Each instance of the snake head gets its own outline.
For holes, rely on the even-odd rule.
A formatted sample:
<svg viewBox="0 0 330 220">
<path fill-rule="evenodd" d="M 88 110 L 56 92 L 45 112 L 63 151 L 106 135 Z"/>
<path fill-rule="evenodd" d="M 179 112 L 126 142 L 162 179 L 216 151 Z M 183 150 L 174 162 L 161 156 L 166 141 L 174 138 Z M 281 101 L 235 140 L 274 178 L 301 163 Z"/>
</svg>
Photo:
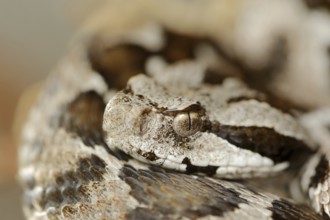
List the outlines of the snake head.
<svg viewBox="0 0 330 220">
<path fill-rule="evenodd" d="M 292 117 L 272 107 L 266 103 L 260 102 L 254 99 L 251 90 L 230 80 L 216 86 L 202 85 L 198 88 L 180 88 L 161 85 L 151 78 L 141 74 L 130 79 L 126 89 L 117 93 L 108 103 L 105 110 L 103 120 L 103 127 L 106 141 L 110 148 L 119 149 L 139 160 L 144 162 L 161 166 L 170 169 L 191 173 L 197 172 L 229 178 L 264 176 L 280 171 L 288 167 L 292 154 L 297 151 L 306 150 L 305 137 L 304 131 Z M 234 99 L 228 93 L 235 94 Z M 233 103 L 227 100 L 238 100 Z M 244 99 L 236 98 L 244 95 Z M 237 84 L 240 88 L 235 88 Z"/>
</svg>

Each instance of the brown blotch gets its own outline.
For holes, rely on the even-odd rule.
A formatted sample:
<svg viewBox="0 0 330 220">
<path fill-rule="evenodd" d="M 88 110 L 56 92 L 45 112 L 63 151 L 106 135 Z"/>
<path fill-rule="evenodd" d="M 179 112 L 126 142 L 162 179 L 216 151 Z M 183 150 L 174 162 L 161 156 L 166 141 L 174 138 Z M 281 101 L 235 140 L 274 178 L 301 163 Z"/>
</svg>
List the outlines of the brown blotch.
<svg viewBox="0 0 330 220">
<path fill-rule="evenodd" d="M 96 155 L 92 154 L 91 157 L 80 158 L 78 162 L 78 165 L 75 171 L 76 175 L 81 183 L 87 183 L 91 181 L 99 181 L 103 179 L 103 175 L 106 171 L 106 165 L 104 161 Z"/>
<path fill-rule="evenodd" d="M 59 204 L 63 201 L 63 197 L 60 191 L 57 187 L 51 186 L 49 186 L 46 190 L 43 200 L 47 203 L 48 206 L 50 206 L 54 205 Z"/>
<path fill-rule="evenodd" d="M 147 153 L 142 154 L 142 156 L 151 161 L 155 161 L 159 159 L 160 158 L 156 156 L 155 153 L 151 152 L 147 152 Z"/>
<path fill-rule="evenodd" d="M 67 131 L 67 132 L 75 134 L 82 140 L 85 145 L 94 148 L 95 145 L 99 145 L 103 147 L 110 154 L 121 160 L 127 161 L 131 157 L 124 153 L 119 151 L 111 150 L 105 142 L 102 129 L 103 117 L 105 106 L 103 99 L 97 92 L 93 91 L 88 91 L 80 94 L 64 108 L 60 117 L 60 126 L 64 127 Z"/>
<path fill-rule="evenodd" d="M 102 169 L 98 167 L 91 167 L 88 172 L 92 175 L 94 180 L 96 181 L 100 181 L 103 180 L 103 176 L 104 172 L 103 169 Z"/>
<path fill-rule="evenodd" d="M 259 102 L 265 101 L 265 98 L 261 96 L 259 97 L 251 97 L 242 95 L 242 96 L 233 97 L 228 100 L 227 101 L 228 105 L 230 103 L 234 103 L 243 101 L 254 100 L 261 101 Z"/>
<path fill-rule="evenodd" d="M 78 213 L 78 210 L 72 206 L 66 205 L 68 206 L 64 206 L 62 209 L 63 216 L 66 218 L 75 218 Z"/>
<path fill-rule="evenodd" d="M 246 200 L 240 197 L 240 193 L 233 189 L 227 188 L 213 181 L 203 178 L 198 178 L 183 174 L 171 173 L 162 170 L 158 172 L 156 168 L 152 170 L 137 170 L 129 166 L 124 166 L 121 170 L 120 176 L 131 188 L 130 194 L 141 203 L 146 204 L 146 209 L 137 208 L 128 214 L 128 219 L 134 219 L 134 217 L 149 217 L 149 213 L 154 213 L 158 216 L 162 216 L 165 219 L 169 219 L 174 212 L 179 216 L 184 218 L 193 219 L 200 217 L 211 215 L 218 216 L 223 216 L 224 213 L 233 211 L 239 208 L 239 204 L 244 203 L 248 203 Z"/>
<path fill-rule="evenodd" d="M 63 173 L 58 173 L 60 174 L 56 174 L 55 177 L 55 181 L 56 185 L 60 185 L 58 186 L 63 185 L 64 185 L 66 180 L 65 179 L 63 175 L 61 174 Z"/>
<path fill-rule="evenodd" d="M 190 59 L 194 59 L 195 57 L 195 53 L 196 45 L 207 41 L 205 39 L 176 33 L 168 31 L 166 31 L 165 34 L 166 43 L 164 48 L 163 49 L 160 53 L 160 55 L 164 57 L 166 61 L 170 63 L 174 63 L 178 61 Z"/>
<path fill-rule="evenodd" d="M 300 103 L 296 103 L 293 101 L 279 96 L 270 92 L 266 91 L 266 93 L 265 93 L 267 97 L 265 101 L 270 105 L 280 110 L 285 113 L 287 113 L 291 115 L 294 115 L 297 111 L 302 112 L 306 112 L 309 110 L 308 107 L 298 104 Z"/>
<path fill-rule="evenodd" d="M 192 165 L 190 159 L 186 157 L 185 157 L 182 162 L 182 163 L 187 165 L 187 167 L 186 171 L 188 174 L 195 173 L 203 173 L 209 176 L 212 176 L 216 174 L 217 166 L 206 166 L 204 167 Z"/>
<path fill-rule="evenodd" d="M 64 183 L 69 184 L 77 184 L 79 181 L 78 175 L 76 175 L 76 171 L 74 170 L 64 170 L 62 174 L 62 177 L 64 181 Z"/>
<path fill-rule="evenodd" d="M 81 185 L 79 186 L 78 186 L 76 190 L 79 195 L 82 196 L 88 196 L 89 194 L 89 186 L 87 185 Z"/>
<path fill-rule="evenodd" d="M 67 186 L 63 188 L 61 194 L 62 192 L 62 195 L 66 203 L 69 204 L 76 203 L 79 199 L 78 194 L 75 189 L 75 188 L 71 186 Z"/>
<path fill-rule="evenodd" d="M 40 206 L 44 208 L 51 206 L 57 207 L 66 204 L 74 204 L 79 201 L 83 201 L 88 200 L 88 189 L 87 185 L 91 182 L 96 183 L 104 179 L 104 175 L 106 171 L 106 163 L 100 158 L 96 155 L 92 154 L 91 156 L 87 157 L 80 158 L 76 163 L 77 167 L 71 170 L 65 170 L 56 174 L 54 177 L 54 184 L 47 186 L 47 190 L 42 193 L 39 203 Z"/>
<path fill-rule="evenodd" d="M 167 172 L 159 168 L 154 168 L 151 170 L 137 170 L 128 166 L 124 166 L 121 171 L 120 176 L 131 188 L 130 194 L 140 202 L 146 204 L 145 208 L 138 207 L 126 215 L 128 219 L 134 219 L 139 217 L 153 220 L 152 216 L 157 216 L 157 219 L 172 219 L 173 215 L 189 219 L 195 219 L 210 215 L 224 217 L 229 212 L 242 211 L 242 215 L 250 216 L 249 212 L 240 209 L 240 204 L 246 204 L 252 208 L 265 208 L 264 204 L 256 203 L 242 198 L 241 192 L 245 195 L 260 197 L 261 195 L 246 187 L 235 183 L 229 184 L 234 187 L 225 187 L 224 180 L 211 181 L 210 179 L 199 177 L 194 177 L 180 173 L 171 172 Z M 305 206 L 297 205 L 282 199 L 280 200 L 275 200 L 268 209 L 272 211 L 273 215 L 273 219 L 298 219 L 311 220 L 323 219 L 316 212 Z M 243 190 L 241 191 L 237 190 L 237 187 Z M 129 177 L 125 175 L 129 173 Z"/>
<path fill-rule="evenodd" d="M 94 154 L 92 154 L 91 157 L 91 161 L 92 165 L 102 169 L 105 171 L 106 165 L 105 161 L 103 160 L 99 157 Z"/>
<path fill-rule="evenodd" d="M 226 140 L 230 143 L 238 147 L 249 150 L 255 152 L 272 159 L 276 163 L 287 161 L 295 162 L 299 164 L 314 153 L 306 144 L 299 140 L 294 138 L 279 134 L 275 130 L 271 128 L 250 126 L 251 127 L 245 127 L 222 125 L 218 123 L 214 123 L 212 124 L 206 125 L 205 130 L 209 132 L 213 133 Z"/>
<path fill-rule="evenodd" d="M 305 4 L 311 9 L 325 9 L 329 11 L 330 11 L 330 1 L 326 0 L 304 0 Z"/>
<path fill-rule="evenodd" d="M 80 169 L 78 168 L 75 173 L 76 175 L 79 179 L 80 180 L 86 182 L 93 181 L 94 179 L 89 169 Z"/>
<path fill-rule="evenodd" d="M 268 210 L 272 211 L 272 219 L 277 220 L 285 220 L 283 219 L 298 220 L 304 219 L 313 220 L 322 220 L 323 218 L 314 211 L 310 210 L 310 208 L 305 205 L 299 205 L 293 204 L 284 199 L 280 199 L 278 200 L 274 200 Z"/>
<path fill-rule="evenodd" d="M 81 158 L 78 163 L 78 169 L 81 169 L 86 170 L 91 166 L 91 162 L 90 158 Z"/>
<path fill-rule="evenodd" d="M 222 84 L 223 82 L 229 75 L 225 73 L 221 73 L 217 71 L 211 69 L 207 69 L 204 76 L 203 81 L 204 83 L 211 84 L 211 85 Z"/>
<path fill-rule="evenodd" d="M 85 144 L 92 147 L 96 144 L 101 145 L 105 145 L 102 134 L 102 127 L 103 113 L 105 108 L 105 104 L 101 96 L 94 91 L 89 91 L 80 94 L 67 106 L 61 118 L 61 125 L 65 127 L 68 132 L 74 133 L 81 137 L 84 143 Z"/>
<path fill-rule="evenodd" d="M 329 164 L 329 162 L 325 155 L 322 155 L 320 159 L 318 164 L 315 169 L 315 173 L 311 178 L 310 182 L 309 187 L 313 187 L 315 188 L 318 184 L 324 182 L 329 176 L 330 169 Z"/>
<path fill-rule="evenodd" d="M 137 153 L 147 159 L 147 160 L 154 161 L 159 159 L 159 157 L 158 157 L 152 152 L 141 152 L 143 151 L 139 149 L 138 148 Z"/>
<path fill-rule="evenodd" d="M 89 53 L 89 59 L 91 63 L 91 67 L 101 75 L 105 80 L 110 88 L 113 88 L 119 90 L 124 88 L 129 78 L 137 74 L 145 72 L 145 64 L 146 60 L 150 54 L 147 50 L 142 47 L 132 44 L 123 44 L 109 48 L 104 48 L 96 44 L 93 44 Z"/>
</svg>

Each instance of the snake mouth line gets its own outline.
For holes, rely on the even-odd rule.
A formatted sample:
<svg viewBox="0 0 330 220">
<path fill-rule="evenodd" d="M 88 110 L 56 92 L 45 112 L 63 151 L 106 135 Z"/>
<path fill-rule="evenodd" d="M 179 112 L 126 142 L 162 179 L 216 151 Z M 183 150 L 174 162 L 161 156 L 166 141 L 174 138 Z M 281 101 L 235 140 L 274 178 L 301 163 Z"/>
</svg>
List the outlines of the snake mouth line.
<svg viewBox="0 0 330 220">
<path fill-rule="evenodd" d="M 236 178 L 244 176 L 247 177 L 254 177 L 265 176 L 279 172 L 285 169 L 289 166 L 288 162 L 279 163 L 273 166 L 269 165 L 270 166 L 237 166 L 229 165 L 231 166 L 215 165 L 211 165 L 205 164 L 205 166 L 193 164 L 188 157 L 176 157 L 162 158 L 158 156 L 153 152 L 144 152 L 140 149 L 136 152 L 141 160 L 155 165 L 161 166 L 168 169 L 183 172 L 189 174 L 203 174 L 209 176 L 213 176 L 229 178 Z"/>
</svg>

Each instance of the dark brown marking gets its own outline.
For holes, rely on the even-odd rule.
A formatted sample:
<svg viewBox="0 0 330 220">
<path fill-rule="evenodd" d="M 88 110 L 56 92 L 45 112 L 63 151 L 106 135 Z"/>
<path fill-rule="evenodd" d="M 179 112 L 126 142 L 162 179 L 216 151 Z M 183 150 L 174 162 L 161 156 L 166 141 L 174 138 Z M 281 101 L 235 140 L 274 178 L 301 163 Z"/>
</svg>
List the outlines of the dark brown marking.
<svg viewBox="0 0 330 220">
<path fill-rule="evenodd" d="M 261 90 L 269 92 L 268 87 L 269 83 L 273 81 L 279 75 L 280 71 L 284 68 L 286 64 L 288 51 L 287 42 L 285 38 L 278 38 L 270 54 L 269 58 L 269 62 L 263 67 L 256 69 L 247 65 L 242 64 L 245 74 L 245 79 L 251 87 Z"/>
<path fill-rule="evenodd" d="M 265 91 L 265 97 L 262 101 L 266 102 L 271 106 L 283 112 L 292 115 L 296 115 L 294 114 L 298 112 L 296 111 L 303 112 L 307 112 L 308 110 L 309 109 L 305 106 L 300 105 L 299 103 L 295 103 L 295 102 L 284 97 L 281 97 L 268 91 Z"/>
<path fill-rule="evenodd" d="M 78 169 L 85 170 L 86 170 L 91 166 L 91 162 L 90 158 L 81 158 L 78 163 Z"/>
<path fill-rule="evenodd" d="M 325 155 L 322 155 L 320 159 L 318 164 L 315 169 L 315 173 L 311 178 L 310 182 L 309 187 L 313 187 L 315 188 L 318 184 L 324 182 L 329 176 L 330 169 L 329 164 L 329 162 Z"/>
<path fill-rule="evenodd" d="M 94 179 L 88 168 L 86 169 L 84 169 L 78 168 L 75 173 L 76 176 L 81 180 L 85 182 L 93 181 Z"/>
<path fill-rule="evenodd" d="M 128 85 L 121 91 L 125 94 L 127 94 L 132 95 L 133 93 L 132 89 L 130 85 Z M 126 100 L 123 101 L 128 102 Z M 128 101 L 130 100 L 129 98 Z M 124 98 L 126 98 L 125 96 Z"/>
<path fill-rule="evenodd" d="M 106 171 L 106 165 L 105 161 L 100 158 L 96 155 L 92 154 L 91 156 L 87 157 L 79 158 L 77 162 L 76 161 L 77 167 L 71 170 L 65 170 L 59 173 L 54 174 L 54 184 L 46 187 L 46 191 L 43 192 L 39 202 L 39 205 L 44 208 L 51 207 L 49 206 L 59 207 L 64 204 L 74 204 L 79 201 L 84 202 L 82 201 L 88 200 L 89 195 L 86 186 L 91 182 L 96 182 L 104 180 L 104 175 Z"/>
<path fill-rule="evenodd" d="M 89 92 L 82 93 L 68 105 L 61 119 L 61 124 L 65 127 L 68 132 L 72 132 L 76 134 L 83 139 L 84 144 L 92 147 L 96 144 L 101 145 L 105 145 L 102 135 L 102 127 L 103 113 L 105 108 L 105 104 L 101 96 L 94 91 L 87 91 Z"/>
<path fill-rule="evenodd" d="M 154 152 L 143 152 L 139 149 L 138 148 L 137 153 L 147 159 L 147 160 L 154 161 L 158 160 L 159 158 L 160 157 L 156 156 Z"/>
<path fill-rule="evenodd" d="M 158 168 L 155 168 L 151 170 L 137 170 L 130 166 L 125 166 L 121 169 L 120 178 L 124 180 L 131 188 L 130 194 L 136 199 L 148 207 L 143 209 L 137 208 L 127 215 L 128 220 L 138 216 L 149 217 L 151 212 L 159 218 L 170 219 L 172 214 L 176 214 L 181 217 L 185 217 L 189 219 L 211 215 L 219 216 L 223 216 L 224 213 L 233 211 L 238 208 L 238 205 L 242 203 L 247 203 L 246 200 L 240 197 L 240 193 L 230 188 L 226 188 L 219 184 L 204 178 L 195 178 L 189 175 L 171 172 L 167 172 Z"/>
<path fill-rule="evenodd" d="M 104 160 L 103 160 L 99 157 L 94 154 L 92 154 L 91 157 L 91 162 L 93 166 L 104 169 L 106 168 L 106 164 Z"/>
<path fill-rule="evenodd" d="M 319 215 L 312 211 L 308 207 L 301 205 L 296 205 L 289 202 L 286 200 L 283 199 L 279 200 L 274 200 L 272 203 L 272 207 L 267 208 L 272 212 L 272 219 L 277 220 L 289 220 L 287 219 L 294 220 L 308 219 L 311 220 L 319 220 L 324 219 Z"/>
<path fill-rule="evenodd" d="M 159 157 L 158 157 L 152 152 L 147 152 L 142 155 L 142 156 L 151 161 L 155 161 L 159 159 Z"/>
<path fill-rule="evenodd" d="M 307 158 L 314 153 L 306 144 L 301 141 L 294 138 L 279 134 L 275 130 L 271 128 L 250 126 L 251 127 L 245 127 L 222 125 L 218 123 L 213 123 L 213 125 L 207 125 L 206 130 L 217 135 L 222 138 L 226 140 L 230 143 L 236 146 L 241 148 L 250 150 L 272 159 L 276 163 L 286 161 L 290 161 L 303 162 L 303 160 Z M 302 158 L 293 158 L 298 156 Z"/>
<path fill-rule="evenodd" d="M 129 165 L 125 165 L 125 169 L 122 169 L 121 171 L 121 175 L 123 178 L 130 177 L 138 178 L 138 175 L 135 169 L 134 167 L 133 169 L 133 167 Z"/>
<path fill-rule="evenodd" d="M 78 195 L 82 198 L 86 197 L 85 198 L 87 197 L 85 196 L 89 196 L 89 186 L 85 184 L 83 185 L 79 185 L 76 187 L 76 191 Z"/>
<path fill-rule="evenodd" d="M 207 44 L 211 45 L 213 44 L 210 39 L 188 35 L 180 34 L 165 30 L 164 33 L 166 41 L 165 46 L 158 51 L 151 52 L 141 46 L 133 44 L 127 43 L 106 48 L 95 40 L 91 46 L 89 52 L 89 58 L 92 68 L 104 78 L 110 88 L 118 89 L 119 90 L 124 88 L 129 78 L 140 73 L 145 73 L 145 65 L 148 58 L 152 56 L 161 55 L 169 64 L 185 60 L 195 59 L 196 48 L 203 44 Z M 206 74 L 206 80 L 210 83 L 218 83 L 213 80 L 219 81 L 219 78 L 223 78 L 223 73 L 219 74 Z M 210 73 L 216 70 L 210 69 L 207 71 Z M 226 77 L 231 74 L 225 73 Z M 217 72 L 222 68 L 217 68 Z"/>
<path fill-rule="evenodd" d="M 44 197 L 45 195 L 45 200 L 47 200 L 47 204 L 50 206 L 58 204 L 62 202 L 63 201 L 63 197 L 60 191 L 57 187 L 51 186 L 49 187 L 47 187 L 46 191 Z"/>
<path fill-rule="evenodd" d="M 127 161 L 131 157 L 126 154 L 118 151 L 114 151 L 110 149 L 104 140 L 102 127 L 104 108 L 105 110 L 105 104 L 102 97 L 98 93 L 94 91 L 88 91 L 78 95 L 78 96 L 65 107 L 60 118 L 60 126 L 64 127 L 67 131 L 67 132 L 75 134 L 82 140 L 85 145 L 94 148 L 95 145 L 100 145 L 104 147 L 107 152 L 113 155 L 119 159 Z"/>
<path fill-rule="evenodd" d="M 81 158 L 78 162 L 78 166 L 75 171 L 76 175 L 76 176 L 80 177 L 80 182 L 85 183 L 87 183 L 91 181 L 99 181 L 103 179 L 103 175 L 106 171 L 106 164 L 102 159 L 97 156 L 93 154 L 92 153 L 91 157 Z M 94 170 L 93 171 L 93 172 L 90 171 Z"/>
<path fill-rule="evenodd" d="M 110 88 L 119 90 L 124 88 L 129 78 L 137 74 L 141 73 L 145 73 L 145 64 L 146 60 L 151 53 L 142 47 L 132 44 L 124 44 L 116 46 L 109 48 L 104 48 L 95 44 L 93 44 L 90 51 L 89 56 L 92 68 L 100 74 L 105 80 Z"/>
<path fill-rule="evenodd" d="M 188 159 L 190 158 L 185 157 L 182 162 L 182 163 L 187 165 L 187 167 L 186 171 L 188 174 L 197 173 L 203 173 L 209 176 L 212 176 L 216 174 L 216 171 L 218 167 L 214 166 L 206 166 L 204 167 L 192 165 L 190 160 Z"/>
<path fill-rule="evenodd" d="M 311 9 L 326 9 L 326 10 L 330 11 L 330 1 L 328 0 L 304 0 L 305 4 Z"/>
<path fill-rule="evenodd" d="M 62 210 L 63 214 L 65 218 L 75 218 L 77 213 L 78 213 L 78 210 L 72 206 L 68 205 L 67 205 L 63 207 Z"/>
<path fill-rule="evenodd" d="M 261 102 L 265 101 L 265 97 L 261 96 L 257 97 L 252 97 L 244 96 L 245 95 L 241 96 L 233 97 L 226 101 L 228 104 L 233 103 L 244 101 L 252 100 L 256 100 L 260 102 Z"/>
<path fill-rule="evenodd" d="M 144 96 L 140 94 L 135 95 L 141 100 L 145 99 L 144 98 Z"/>
<path fill-rule="evenodd" d="M 222 84 L 225 79 L 231 75 L 224 73 L 220 73 L 217 71 L 211 69 L 207 69 L 204 76 L 203 82 L 209 84 L 213 85 Z"/>
<path fill-rule="evenodd" d="M 63 175 L 59 174 L 55 174 L 55 181 L 56 185 L 64 185 L 65 183 L 65 179 Z"/>
<path fill-rule="evenodd" d="M 76 174 L 75 170 L 65 170 L 60 174 L 59 174 L 63 179 L 64 180 L 63 185 L 66 184 L 68 185 L 73 184 L 77 184 L 79 181 L 79 179 L 77 175 Z"/>
<path fill-rule="evenodd" d="M 88 171 L 93 177 L 93 180 L 98 181 L 104 180 L 103 179 L 103 170 L 97 167 L 90 167 Z"/>
<path fill-rule="evenodd" d="M 176 33 L 168 31 L 166 31 L 165 34 L 166 43 L 164 48 L 163 49 L 160 53 L 161 57 L 162 55 L 168 63 L 174 63 L 183 60 L 195 59 L 195 53 L 196 45 L 205 42 L 205 39 Z"/>
<path fill-rule="evenodd" d="M 66 204 L 71 204 L 76 203 L 80 199 L 78 195 L 78 194 L 73 186 L 67 186 L 63 188 L 61 192 Z"/>
</svg>

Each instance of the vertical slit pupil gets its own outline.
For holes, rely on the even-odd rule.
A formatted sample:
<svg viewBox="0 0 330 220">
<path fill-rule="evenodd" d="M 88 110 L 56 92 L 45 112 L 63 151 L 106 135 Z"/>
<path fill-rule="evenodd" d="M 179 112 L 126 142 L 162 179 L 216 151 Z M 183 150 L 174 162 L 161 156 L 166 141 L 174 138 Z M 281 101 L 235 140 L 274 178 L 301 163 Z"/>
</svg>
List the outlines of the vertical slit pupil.
<svg viewBox="0 0 330 220">
<path fill-rule="evenodd" d="M 191 121 L 190 112 L 188 112 L 188 130 L 192 129 L 191 128 Z"/>
</svg>

